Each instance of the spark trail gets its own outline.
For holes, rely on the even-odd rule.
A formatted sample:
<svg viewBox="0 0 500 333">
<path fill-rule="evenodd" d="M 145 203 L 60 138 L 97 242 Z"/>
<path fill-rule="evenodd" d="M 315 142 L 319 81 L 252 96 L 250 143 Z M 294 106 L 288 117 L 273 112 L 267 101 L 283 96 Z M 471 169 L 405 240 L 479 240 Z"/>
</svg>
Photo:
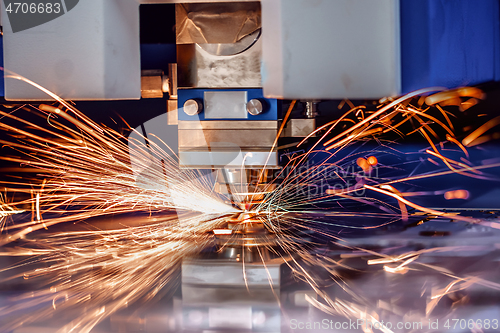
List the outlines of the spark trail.
<svg viewBox="0 0 500 333">
<path fill-rule="evenodd" d="M 12 134 L 13 139 L 0 141 L 2 145 L 17 152 L 0 158 L 34 169 L 32 178 L 25 176 L 19 181 L 4 182 L 4 187 L 26 197 L 9 205 L 2 205 L 2 216 L 19 213 L 13 224 L 3 222 L 0 239 L 1 255 L 28 258 L 27 263 L 44 265 L 13 276 L 39 281 L 41 289 L 16 298 L 16 306 L 0 309 L 1 316 L 8 319 L 4 329 L 12 330 L 26 323 L 42 319 L 55 311 L 86 309 L 61 328 L 60 332 L 90 332 L 100 321 L 130 304 L 152 299 L 175 278 L 175 269 L 182 259 L 212 246 L 215 238 L 211 231 L 226 227 L 229 216 L 242 212 L 231 205 L 230 199 L 213 192 L 214 179 L 199 171 L 182 169 L 168 151 L 168 146 L 127 140 L 127 136 L 94 122 L 69 103 L 40 87 L 57 101 L 53 105 L 23 106 L 13 112 L 0 111 L 1 129 Z M 446 291 L 436 294 L 431 309 L 450 289 L 478 284 L 498 290 L 498 285 L 478 277 L 462 277 L 439 267 L 419 262 L 424 253 L 384 253 L 351 245 L 337 232 L 330 231 L 328 227 L 347 229 L 376 229 L 408 217 L 407 206 L 438 216 L 447 216 L 473 223 L 483 223 L 474 219 L 428 209 L 413 203 L 396 189 L 397 184 L 448 173 L 483 179 L 494 178 L 482 170 L 498 165 L 477 166 L 445 156 L 437 131 L 443 129 L 448 138 L 446 145 L 453 145 L 468 155 L 467 148 L 496 123 L 491 122 L 461 141 L 455 136 L 449 112 L 442 109 L 439 103 L 452 99 L 464 109 L 483 96 L 477 89 L 442 92 L 424 97 L 437 89 L 427 89 L 393 100 L 384 100 L 378 110 L 368 111 L 363 107 L 353 107 L 337 120 L 329 123 L 315 131 L 321 136 L 306 153 L 294 157 L 273 182 L 277 186 L 249 213 L 275 235 L 274 246 L 262 246 L 282 259 L 297 279 L 305 281 L 318 297 L 310 303 L 324 312 L 377 322 L 377 304 L 354 289 L 338 269 L 360 270 L 318 251 L 316 242 L 303 240 L 304 232 L 314 232 L 349 253 L 362 253 L 370 257 L 368 263 L 372 266 L 383 265 L 380 270 L 403 276 L 409 271 L 423 268 L 456 281 Z M 374 170 L 379 162 L 374 151 L 362 151 L 340 158 L 338 152 L 356 143 L 385 140 L 384 135 L 394 133 L 404 136 L 404 126 L 410 124 L 413 132 L 420 133 L 430 145 L 426 154 L 439 160 L 444 170 L 394 179 L 374 176 Z M 74 231 L 58 231 L 57 225 L 85 221 L 91 218 L 131 212 L 146 212 L 159 218 L 157 222 L 108 230 Z M 379 218 L 383 216 L 388 222 L 371 226 L 332 222 L 332 218 L 347 217 Z M 354 183 L 339 189 L 331 188 L 311 194 L 302 190 L 331 179 L 347 185 L 346 178 L 355 179 Z M 324 288 L 325 276 L 314 272 L 317 267 L 328 273 L 329 279 L 345 292 L 345 299 L 333 299 Z M 24 118 L 20 112 L 27 112 L 46 118 L 47 126 L 41 126 Z M 302 168 L 308 158 L 320 152 L 328 155 L 320 163 Z M 139 162 L 139 169 L 149 170 L 138 179 L 130 163 L 131 158 Z M 364 212 L 350 209 L 361 203 L 377 210 Z M 372 192 L 394 198 L 395 202 L 373 197 Z M 31 218 L 21 212 L 31 206 Z M 432 251 L 446 251 L 450 248 L 436 248 Z M 351 126 L 339 130 L 341 124 Z M 163 165 L 162 170 L 150 166 Z M 362 195 L 353 195 L 357 191 L 364 191 Z M 18 266 L 2 270 L 9 272 Z"/>
</svg>

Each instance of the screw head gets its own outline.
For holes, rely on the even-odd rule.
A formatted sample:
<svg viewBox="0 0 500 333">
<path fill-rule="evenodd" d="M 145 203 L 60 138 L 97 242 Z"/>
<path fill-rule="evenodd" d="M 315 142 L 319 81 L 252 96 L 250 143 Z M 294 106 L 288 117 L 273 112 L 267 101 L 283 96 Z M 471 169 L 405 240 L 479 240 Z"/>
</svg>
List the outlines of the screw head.
<svg viewBox="0 0 500 333">
<path fill-rule="evenodd" d="M 200 102 L 194 99 L 190 99 L 186 101 L 183 106 L 183 109 L 186 114 L 190 116 L 193 116 L 200 113 L 202 110 L 202 106 Z"/>
<path fill-rule="evenodd" d="M 252 99 L 247 103 L 246 108 L 248 113 L 255 116 L 260 114 L 263 113 L 264 109 L 262 102 L 258 99 Z"/>
</svg>

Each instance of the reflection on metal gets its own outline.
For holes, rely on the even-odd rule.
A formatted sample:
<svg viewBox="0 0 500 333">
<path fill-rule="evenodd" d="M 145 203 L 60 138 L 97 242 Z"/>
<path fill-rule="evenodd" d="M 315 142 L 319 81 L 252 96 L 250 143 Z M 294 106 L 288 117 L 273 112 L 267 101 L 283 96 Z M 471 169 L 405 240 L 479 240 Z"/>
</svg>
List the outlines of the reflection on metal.
<svg viewBox="0 0 500 333">
<path fill-rule="evenodd" d="M 236 55 L 241 53 L 245 51 L 255 44 L 259 38 L 261 34 L 261 29 L 260 29 L 242 38 L 234 43 L 224 43 L 212 44 L 204 43 L 200 43 L 197 45 L 210 54 L 217 56 L 227 56 Z"/>
<path fill-rule="evenodd" d="M 245 288 L 245 283 L 251 286 L 269 289 L 270 283 L 266 269 L 263 265 L 256 263 L 245 268 L 246 278 L 243 270 L 240 256 L 237 255 L 233 258 L 229 258 L 226 260 L 216 259 L 184 260 L 182 270 L 183 287 L 189 286 L 192 289 L 198 289 L 189 285 L 195 285 L 199 288 L 205 285 L 221 285 Z M 273 281 L 273 287 L 279 287 L 280 274 L 279 267 L 283 261 L 279 260 L 275 264 L 269 263 L 269 273 Z M 196 299 L 201 303 L 217 299 L 217 295 L 214 293 L 213 297 L 202 297 L 200 300 L 200 292 L 192 293 L 186 293 L 184 287 L 183 290 L 183 301 L 189 301 Z M 271 291 L 267 296 L 267 301 L 271 302 L 275 301 Z M 241 292 L 236 295 L 241 298 Z"/>
<path fill-rule="evenodd" d="M 180 4 L 176 5 L 176 44 L 182 44 L 207 43 L 235 43 L 259 30 L 261 26 L 261 10 L 259 1 L 251 2 L 215 3 Z"/>
</svg>

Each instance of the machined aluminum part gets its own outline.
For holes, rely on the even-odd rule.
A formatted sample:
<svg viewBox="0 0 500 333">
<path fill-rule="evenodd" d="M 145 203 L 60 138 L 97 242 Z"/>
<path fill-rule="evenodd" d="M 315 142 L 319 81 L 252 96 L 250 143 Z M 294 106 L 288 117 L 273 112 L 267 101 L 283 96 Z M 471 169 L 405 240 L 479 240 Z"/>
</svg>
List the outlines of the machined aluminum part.
<svg viewBox="0 0 500 333">
<path fill-rule="evenodd" d="M 240 168 L 244 167 L 259 168 L 266 166 L 272 168 L 278 167 L 278 159 L 276 151 L 272 151 L 277 132 L 278 121 L 179 121 L 178 128 L 180 166 L 187 168 Z"/>
<path fill-rule="evenodd" d="M 316 120 L 313 118 L 309 118 L 307 119 L 290 119 L 287 123 L 285 127 L 281 136 L 284 137 L 305 137 L 312 133 L 316 128 Z"/>
</svg>

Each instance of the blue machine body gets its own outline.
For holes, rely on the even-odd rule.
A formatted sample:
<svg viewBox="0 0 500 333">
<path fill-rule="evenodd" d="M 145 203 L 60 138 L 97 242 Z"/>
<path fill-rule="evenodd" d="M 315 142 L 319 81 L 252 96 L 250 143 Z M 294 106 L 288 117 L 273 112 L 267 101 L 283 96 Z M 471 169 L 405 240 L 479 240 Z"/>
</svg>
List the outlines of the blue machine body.
<svg viewBox="0 0 500 333">
<path fill-rule="evenodd" d="M 403 93 L 431 86 L 443 86 L 449 88 L 500 80 L 500 13 L 499 0 L 400 0 L 402 88 Z"/>
</svg>

